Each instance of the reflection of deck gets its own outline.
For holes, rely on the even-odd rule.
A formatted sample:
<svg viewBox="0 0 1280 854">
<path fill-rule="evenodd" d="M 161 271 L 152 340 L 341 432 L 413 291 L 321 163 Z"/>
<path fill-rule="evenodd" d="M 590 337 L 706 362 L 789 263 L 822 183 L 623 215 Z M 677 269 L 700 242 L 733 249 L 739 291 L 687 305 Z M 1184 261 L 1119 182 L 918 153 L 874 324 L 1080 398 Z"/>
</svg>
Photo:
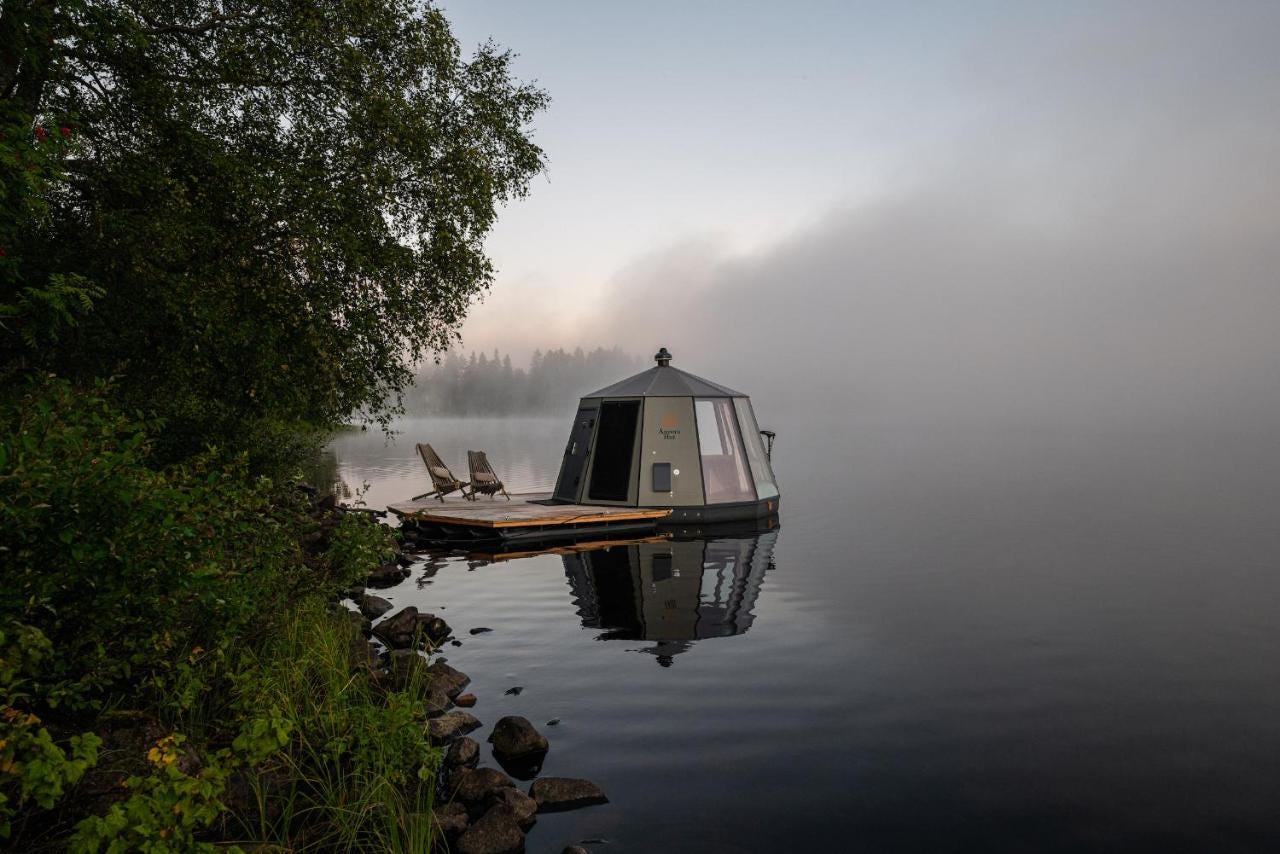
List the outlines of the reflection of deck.
<svg viewBox="0 0 1280 854">
<path fill-rule="evenodd" d="M 511 500 L 439 501 L 433 498 L 389 504 L 387 509 L 407 522 L 430 528 L 437 527 L 444 531 L 506 539 L 518 534 L 525 535 L 539 534 L 562 536 L 589 529 L 600 530 L 616 526 L 631 528 L 653 525 L 670 514 L 670 509 L 533 503 L 550 497 L 545 493 L 514 495 Z"/>
<path fill-rule="evenodd" d="M 490 563 L 495 563 L 549 554 L 560 555 L 576 554 L 587 551 L 594 551 L 630 545 L 666 542 L 671 536 L 667 534 L 654 534 L 647 536 L 632 538 L 591 539 L 558 546 L 549 544 L 518 551 L 507 550 L 503 551 L 474 551 L 467 554 L 468 559 Z"/>
</svg>

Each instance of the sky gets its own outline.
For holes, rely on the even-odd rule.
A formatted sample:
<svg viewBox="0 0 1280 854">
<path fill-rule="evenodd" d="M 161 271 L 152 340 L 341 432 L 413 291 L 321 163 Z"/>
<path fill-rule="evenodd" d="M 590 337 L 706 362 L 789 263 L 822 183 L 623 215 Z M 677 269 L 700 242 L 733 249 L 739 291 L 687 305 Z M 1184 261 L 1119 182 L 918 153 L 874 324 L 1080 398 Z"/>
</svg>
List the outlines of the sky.
<svg viewBox="0 0 1280 854">
<path fill-rule="evenodd" d="M 790 401 L 820 382 L 842 400 L 867 400 L 886 408 L 1076 407 L 1184 411 L 1275 398 L 1280 349 L 1280 2 L 871 3 L 548 2 L 453 0 L 442 5 L 464 47 L 488 38 L 517 52 L 516 74 L 545 86 L 554 100 L 532 129 L 550 162 L 528 197 L 505 208 L 487 245 L 498 269 L 495 287 L 464 324 L 462 350 L 499 348 L 521 361 L 536 348 L 617 345 L 644 355 L 665 344 L 687 369 Z"/>
</svg>

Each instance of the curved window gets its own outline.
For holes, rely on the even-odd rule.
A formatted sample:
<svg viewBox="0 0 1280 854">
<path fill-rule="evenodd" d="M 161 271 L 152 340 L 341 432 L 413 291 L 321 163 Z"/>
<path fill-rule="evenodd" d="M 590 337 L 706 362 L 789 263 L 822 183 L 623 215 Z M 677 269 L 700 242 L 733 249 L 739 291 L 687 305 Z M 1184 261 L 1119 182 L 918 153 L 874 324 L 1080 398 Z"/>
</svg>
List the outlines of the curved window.
<svg viewBox="0 0 1280 854">
<path fill-rule="evenodd" d="M 745 444 L 752 475 L 758 498 L 763 499 L 777 496 L 779 493 L 771 466 L 750 402 L 747 398 L 733 398 L 738 417 L 738 422 L 744 435 Z"/>
<path fill-rule="evenodd" d="M 747 467 L 746 458 L 737 424 L 732 398 L 695 399 L 695 409 L 705 495 L 707 504 L 755 501 L 755 492 Z"/>
</svg>

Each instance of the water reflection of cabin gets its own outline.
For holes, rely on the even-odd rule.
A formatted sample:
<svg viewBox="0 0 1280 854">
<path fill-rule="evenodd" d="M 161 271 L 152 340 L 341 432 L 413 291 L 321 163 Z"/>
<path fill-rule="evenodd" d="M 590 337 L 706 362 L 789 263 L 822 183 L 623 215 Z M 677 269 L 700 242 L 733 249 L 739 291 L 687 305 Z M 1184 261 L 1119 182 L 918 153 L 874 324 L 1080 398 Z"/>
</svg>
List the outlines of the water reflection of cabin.
<svg viewBox="0 0 1280 854">
<path fill-rule="evenodd" d="M 563 555 L 563 562 L 583 626 L 606 631 L 601 637 L 655 641 L 655 646 L 641 651 L 656 655 L 664 666 L 671 662 L 671 657 L 690 648 L 695 640 L 743 634 L 753 623 L 755 606 L 763 576 L 772 563 L 776 531 L 753 536 L 705 540 L 673 540 L 617 546 L 609 549 Z"/>
</svg>

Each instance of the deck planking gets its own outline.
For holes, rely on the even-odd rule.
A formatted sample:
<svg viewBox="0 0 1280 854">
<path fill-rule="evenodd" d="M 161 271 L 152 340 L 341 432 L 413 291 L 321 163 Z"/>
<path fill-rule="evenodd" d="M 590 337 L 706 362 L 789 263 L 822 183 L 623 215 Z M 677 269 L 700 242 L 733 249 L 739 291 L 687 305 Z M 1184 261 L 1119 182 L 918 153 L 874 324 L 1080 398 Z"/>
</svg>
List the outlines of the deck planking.
<svg viewBox="0 0 1280 854">
<path fill-rule="evenodd" d="M 670 515 L 670 508 L 641 508 L 569 504 L 549 505 L 533 503 L 548 498 L 548 493 L 513 495 L 510 501 L 481 498 L 475 501 L 440 501 L 433 498 L 389 504 L 387 509 L 401 518 L 422 522 L 490 529 L 541 527 L 651 520 L 656 521 Z"/>
</svg>

